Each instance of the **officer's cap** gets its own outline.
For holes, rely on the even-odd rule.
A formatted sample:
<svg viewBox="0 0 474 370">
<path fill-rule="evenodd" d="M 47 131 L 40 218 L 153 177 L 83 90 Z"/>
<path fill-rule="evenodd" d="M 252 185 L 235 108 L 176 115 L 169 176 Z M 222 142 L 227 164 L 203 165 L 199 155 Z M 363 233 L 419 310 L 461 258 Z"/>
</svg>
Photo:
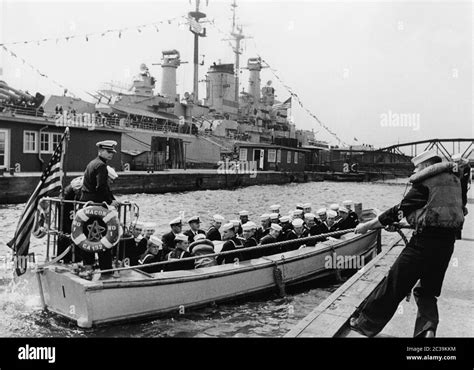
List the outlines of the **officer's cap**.
<svg viewBox="0 0 474 370">
<path fill-rule="evenodd" d="M 170 221 L 169 224 L 170 226 L 181 225 L 182 223 L 182 221 L 180 217 L 179 217 L 177 218 L 176 218 Z"/>
<path fill-rule="evenodd" d="M 116 150 L 117 142 L 112 140 L 104 140 L 106 141 L 101 141 L 96 143 L 96 146 L 100 149 L 104 149 L 116 153 Z"/>
<path fill-rule="evenodd" d="M 192 217 L 188 219 L 188 223 L 190 223 L 195 222 L 200 223 L 200 220 L 198 216 L 192 216 Z"/>
</svg>

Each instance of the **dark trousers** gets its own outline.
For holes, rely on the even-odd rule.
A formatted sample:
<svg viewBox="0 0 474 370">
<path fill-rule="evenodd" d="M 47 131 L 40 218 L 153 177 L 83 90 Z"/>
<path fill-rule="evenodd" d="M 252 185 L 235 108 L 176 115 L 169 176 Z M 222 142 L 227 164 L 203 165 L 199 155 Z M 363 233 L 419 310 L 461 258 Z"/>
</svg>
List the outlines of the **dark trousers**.
<svg viewBox="0 0 474 370">
<path fill-rule="evenodd" d="M 362 308 L 359 316 L 355 321 L 355 328 L 368 336 L 374 336 L 380 332 L 390 320 L 395 313 L 399 304 L 415 286 L 413 292 L 418 309 L 414 332 L 414 337 L 421 336 L 427 329 L 436 332 L 439 320 L 437 305 L 437 298 L 440 294 L 443 281 L 453 251 L 455 238 L 454 232 L 437 235 L 419 234 L 413 236 L 406 247 L 401 253 L 391 268 L 388 275 L 370 297 Z"/>
<path fill-rule="evenodd" d="M 98 254 L 99 266 L 100 270 L 112 269 L 112 260 L 113 258 L 112 253 L 112 249 L 107 249 L 107 250 L 100 252 L 96 253 Z M 95 261 L 95 253 L 85 252 L 87 251 L 82 251 L 82 256 L 84 265 L 93 265 Z"/>
</svg>

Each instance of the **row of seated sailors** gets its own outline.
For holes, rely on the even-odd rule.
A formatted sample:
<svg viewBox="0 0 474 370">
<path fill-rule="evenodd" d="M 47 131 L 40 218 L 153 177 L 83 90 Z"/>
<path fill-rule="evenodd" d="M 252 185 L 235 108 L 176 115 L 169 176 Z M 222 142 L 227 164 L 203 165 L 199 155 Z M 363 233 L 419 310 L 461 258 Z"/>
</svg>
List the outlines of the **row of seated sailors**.
<svg viewBox="0 0 474 370">
<path fill-rule="evenodd" d="M 237 259 L 243 261 L 277 253 L 282 253 L 300 248 L 300 243 L 290 243 L 278 246 L 247 251 L 228 255 L 206 257 L 204 256 L 214 253 L 214 245 L 211 239 L 205 235 L 204 231 L 198 229 L 197 231 L 191 230 L 193 234 L 189 235 L 179 233 L 171 235 L 174 240 L 168 240 L 166 233 L 161 240 L 156 235 L 152 235 L 149 240 L 145 238 L 140 242 L 143 248 L 144 242 L 148 243 L 145 251 L 138 261 L 142 266 L 150 263 L 182 259 L 193 256 L 203 256 L 203 258 L 173 264 L 144 267 L 144 271 L 151 272 L 189 269 L 233 262 Z M 298 218 L 289 223 L 281 225 L 271 222 L 268 228 L 258 228 L 256 224 L 250 221 L 242 225 L 236 225 L 232 223 L 228 223 L 221 227 L 224 243 L 220 251 L 224 252 L 274 243 L 284 241 L 288 241 L 329 232 L 353 228 L 349 223 L 341 222 L 347 218 L 336 221 L 336 214 L 328 211 L 328 220 L 321 221 L 317 224 L 315 219 L 313 224 L 309 222 L 305 223 Z M 317 242 L 305 244 L 310 247 Z M 238 235 L 238 230 L 242 230 L 242 236 Z"/>
</svg>

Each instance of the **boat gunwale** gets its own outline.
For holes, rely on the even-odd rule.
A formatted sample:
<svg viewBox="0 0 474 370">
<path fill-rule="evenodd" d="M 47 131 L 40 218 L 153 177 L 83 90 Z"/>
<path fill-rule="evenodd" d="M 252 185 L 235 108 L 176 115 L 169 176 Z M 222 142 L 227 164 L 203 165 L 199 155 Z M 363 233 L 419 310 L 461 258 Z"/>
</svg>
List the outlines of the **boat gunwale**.
<svg viewBox="0 0 474 370">
<path fill-rule="evenodd" d="M 331 245 L 305 247 L 306 250 L 296 250 L 275 254 L 241 262 L 236 266 L 232 263 L 197 269 L 183 271 L 193 271 L 197 273 L 191 275 L 173 276 L 164 276 L 161 274 L 174 273 L 178 271 L 159 272 L 153 277 L 137 280 L 106 280 L 94 282 L 79 278 L 69 270 L 63 272 L 66 274 L 70 274 L 78 284 L 83 286 L 85 291 L 95 291 L 107 289 L 130 288 L 140 286 L 145 286 L 164 285 L 190 282 L 215 278 L 244 273 L 255 270 L 265 269 L 275 265 L 282 265 L 291 263 L 325 253 L 329 251 L 339 249 L 349 244 L 363 239 L 380 232 L 380 230 L 372 230 L 364 234 L 356 235 L 350 239 L 340 241 Z M 222 269 L 210 272 L 202 270 L 209 268 L 217 268 Z M 295 251 L 301 251 L 297 254 L 286 258 L 286 254 L 295 252 Z M 54 271 L 55 265 L 52 265 L 45 268 Z M 256 264 L 251 264 L 251 261 L 256 261 L 258 260 L 267 260 L 265 261 L 260 261 Z M 132 272 L 138 270 L 142 267 L 138 265 L 136 269 L 131 269 Z M 362 251 L 361 255 L 367 252 L 371 247 Z"/>
</svg>

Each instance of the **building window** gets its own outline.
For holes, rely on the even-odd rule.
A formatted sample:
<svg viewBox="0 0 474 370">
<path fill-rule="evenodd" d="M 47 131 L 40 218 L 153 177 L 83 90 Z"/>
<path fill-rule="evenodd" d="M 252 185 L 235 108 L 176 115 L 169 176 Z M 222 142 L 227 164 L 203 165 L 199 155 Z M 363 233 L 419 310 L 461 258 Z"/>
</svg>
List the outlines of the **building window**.
<svg viewBox="0 0 474 370">
<path fill-rule="evenodd" d="M 276 161 L 276 149 L 269 149 L 268 152 L 268 162 L 271 162 L 272 163 Z"/>
<path fill-rule="evenodd" d="M 54 151 L 59 144 L 61 140 L 62 136 L 62 134 L 60 133 L 53 133 L 51 134 L 52 142 L 52 152 L 54 152 Z"/>
<path fill-rule="evenodd" d="M 33 131 L 24 131 L 24 143 L 23 152 L 26 153 L 37 153 L 37 132 Z"/>
<path fill-rule="evenodd" d="M 51 146 L 50 143 L 50 133 L 42 132 L 40 134 L 40 149 L 41 153 L 49 153 L 50 151 Z"/>
<path fill-rule="evenodd" d="M 281 150 L 277 150 L 277 163 L 281 163 Z"/>
<path fill-rule="evenodd" d="M 247 161 L 247 149 L 245 148 L 241 148 L 239 154 L 239 160 L 242 161 Z"/>
<path fill-rule="evenodd" d="M 298 164 L 298 152 L 295 152 L 294 155 L 294 163 L 297 164 Z"/>
<path fill-rule="evenodd" d="M 287 163 L 290 164 L 291 164 L 291 151 L 287 151 Z"/>
</svg>

